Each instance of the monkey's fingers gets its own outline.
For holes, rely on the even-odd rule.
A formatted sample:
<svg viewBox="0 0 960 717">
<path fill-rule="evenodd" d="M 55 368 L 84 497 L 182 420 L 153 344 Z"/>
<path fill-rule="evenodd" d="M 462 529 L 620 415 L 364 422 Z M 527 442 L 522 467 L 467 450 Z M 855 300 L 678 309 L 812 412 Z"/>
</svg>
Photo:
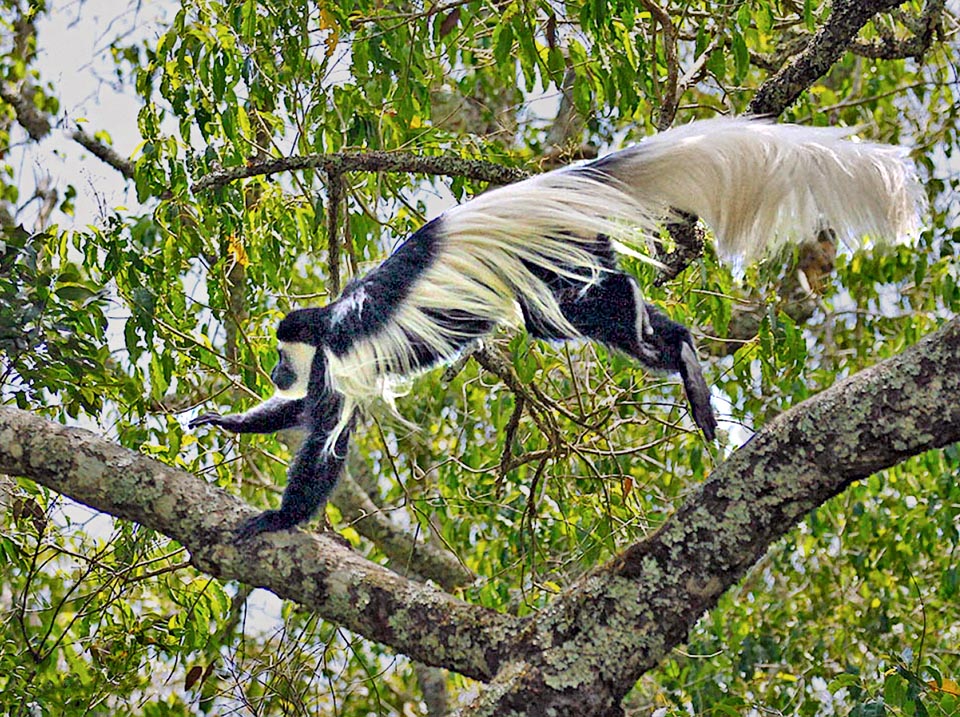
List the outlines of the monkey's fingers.
<svg viewBox="0 0 960 717">
<path fill-rule="evenodd" d="M 189 429 L 193 429 L 203 425 L 222 425 L 222 416 L 219 414 L 214 412 L 210 412 L 201 415 L 189 421 L 188 426 Z"/>
</svg>

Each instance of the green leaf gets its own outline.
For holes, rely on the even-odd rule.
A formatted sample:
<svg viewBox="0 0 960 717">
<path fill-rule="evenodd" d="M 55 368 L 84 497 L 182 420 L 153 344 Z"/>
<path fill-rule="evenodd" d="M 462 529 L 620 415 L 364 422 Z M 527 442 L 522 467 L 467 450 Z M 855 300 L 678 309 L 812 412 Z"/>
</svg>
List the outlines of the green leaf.
<svg viewBox="0 0 960 717">
<path fill-rule="evenodd" d="M 96 296 L 97 292 L 81 284 L 75 283 L 59 283 L 56 289 L 57 296 L 65 301 L 80 302 L 87 300 Z"/>
<path fill-rule="evenodd" d="M 731 41 L 735 65 L 735 73 L 734 77 L 735 81 L 740 82 L 745 78 L 750 66 L 749 53 L 744 36 L 739 31 L 733 30 Z"/>
<path fill-rule="evenodd" d="M 493 34 L 494 46 L 494 58 L 498 65 L 504 66 L 510 61 L 513 51 L 513 30 L 510 23 L 502 23 L 495 29 Z"/>
</svg>

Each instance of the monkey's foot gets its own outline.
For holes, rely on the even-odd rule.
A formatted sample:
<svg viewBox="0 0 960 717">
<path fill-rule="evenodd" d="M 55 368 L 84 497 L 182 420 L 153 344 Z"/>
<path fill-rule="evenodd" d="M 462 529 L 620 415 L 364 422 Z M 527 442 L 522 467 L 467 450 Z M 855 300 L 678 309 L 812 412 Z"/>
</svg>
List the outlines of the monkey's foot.
<svg viewBox="0 0 960 717">
<path fill-rule="evenodd" d="M 244 541 L 263 533 L 274 532 L 292 528 L 300 522 L 297 517 L 279 510 L 268 510 L 242 523 L 234 535 L 234 542 Z"/>
</svg>

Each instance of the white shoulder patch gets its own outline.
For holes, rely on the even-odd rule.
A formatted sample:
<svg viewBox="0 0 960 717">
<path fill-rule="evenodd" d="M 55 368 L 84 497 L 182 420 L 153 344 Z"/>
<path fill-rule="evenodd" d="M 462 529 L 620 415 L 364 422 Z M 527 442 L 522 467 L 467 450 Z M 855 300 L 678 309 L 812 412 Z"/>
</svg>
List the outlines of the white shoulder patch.
<svg viewBox="0 0 960 717">
<path fill-rule="evenodd" d="M 335 326 L 341 322 L 351 311 L 355 311 L 358 317 L 361 318 L 363 309 L 367 296 L 364 286 L 358 286 L 333 304 L 331 312 L 331 325 Z"/>
</svg>

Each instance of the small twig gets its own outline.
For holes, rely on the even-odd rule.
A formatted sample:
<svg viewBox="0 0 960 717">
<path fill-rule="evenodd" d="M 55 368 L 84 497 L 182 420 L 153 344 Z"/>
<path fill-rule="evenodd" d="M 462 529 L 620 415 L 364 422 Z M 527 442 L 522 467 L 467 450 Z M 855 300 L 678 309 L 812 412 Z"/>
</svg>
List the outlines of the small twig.
<svg viewBox="0 0 960 717">
<path fill-rule="evenodd" d="M 497 478 L 495 489 L 497 495 L 500 495 L 504 478 L 508 471 L 509 462 L 512 455 L 512 448 L 524 409 L 525 400 L 522 394 L 515 394 L 515 403 L 514 408 L 504 432 L 504 445 L 500 461 L 499 474 Z"/>
<path fill-rule="evenodd" d="M 392 520 L 367 494 L 354 476 L 369 473 L 369 469 L 354 450 L 350 457 L 350 468 L 344 472 L 330 500 L 340 510 L 344 521 L 372 543 L 395 563 L 404 565 L 406 573 L 414 573 L 420 579 L 431 579 L 450 592 L 470 582 L 474 577 L 452 550 L 444 549 L 431 540 L 418 540 L 416 533 Z"/>
</svg>

